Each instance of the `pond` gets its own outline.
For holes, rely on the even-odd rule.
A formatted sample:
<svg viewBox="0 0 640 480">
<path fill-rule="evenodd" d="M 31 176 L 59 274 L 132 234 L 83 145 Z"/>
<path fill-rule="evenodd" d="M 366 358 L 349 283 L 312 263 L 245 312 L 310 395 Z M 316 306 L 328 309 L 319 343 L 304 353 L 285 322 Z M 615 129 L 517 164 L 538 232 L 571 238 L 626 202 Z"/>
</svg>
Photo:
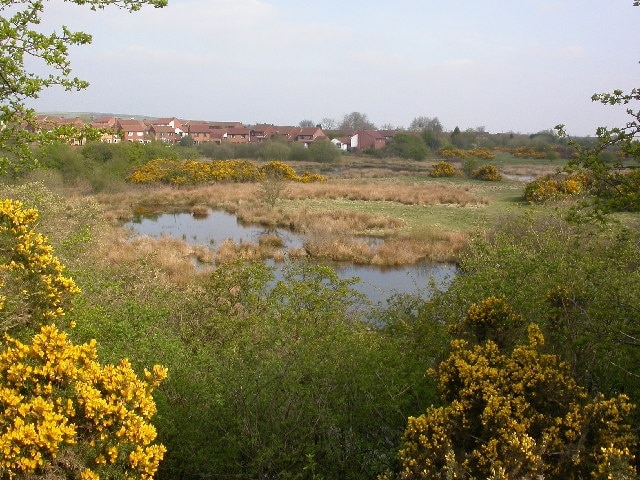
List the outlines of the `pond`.
<svg viewBox="0 0 640 480">
<path fill-rule="evenodd" d="M 270 229 L 260 226 L 243 224 L 237 220 L 236 216 L 222 211 L 212 211 L 206 216 L 195 216 L 189 213 L 180 213 L 162 214 L 150 217 L 138 217 L 124 226 L 141 235 L 156 237 L 166 236 L 181 239 L 191 245 L 205 245 L 214 248 L 228 238 L 236 243 L 257 243 L 260 236 L 267 234 L 275 234 L 282 239 L 286 248 L 302 248 L 305 238 L 286 229 Z M 394 294 L 412 294 L 426 299 L 431 294 L 428 285 L 432 278 L 439 288 L 446 288 L 457 272 L 454 264 L 436 264 L 426 263 L 395 268 L 329 263 L 343 280 L 358 277 L 361 281 L 353 285 L 355 289 L 367 296 L 373 304 L 382 304 Z"/>
</svg>

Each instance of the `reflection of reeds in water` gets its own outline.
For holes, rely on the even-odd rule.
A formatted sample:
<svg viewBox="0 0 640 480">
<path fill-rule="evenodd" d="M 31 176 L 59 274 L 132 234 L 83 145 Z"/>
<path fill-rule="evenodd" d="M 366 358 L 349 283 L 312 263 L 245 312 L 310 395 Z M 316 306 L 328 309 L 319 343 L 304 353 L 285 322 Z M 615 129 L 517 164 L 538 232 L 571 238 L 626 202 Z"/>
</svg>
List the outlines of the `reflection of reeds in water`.
<svg viewBox="0 0 640 480">
<path fill-rule="evenodd" d="M 312 257 L 321 258 L 364 265 L 391 266 L 412 265 L 426 260 L 438 262 L 452 262 L 456 260 L 458 254 L 467 244 L 466 236 L 462 233 L 448 232 L 443 234 L 435 235 L 428 241 L 414 239 L 407 237 L 392 238 L 380 243 L 370 243 L 364 240 L 342 236 L 322 235 L 311 235 L 305 243 L 306 250 Z"/>
<path fill-rule="evenodd" d="M 196 218 L 205 218 L 209 215 L 210 209 L 207 205 L 194 205 L 191 209 L 191 214 Z"/>
</svg>

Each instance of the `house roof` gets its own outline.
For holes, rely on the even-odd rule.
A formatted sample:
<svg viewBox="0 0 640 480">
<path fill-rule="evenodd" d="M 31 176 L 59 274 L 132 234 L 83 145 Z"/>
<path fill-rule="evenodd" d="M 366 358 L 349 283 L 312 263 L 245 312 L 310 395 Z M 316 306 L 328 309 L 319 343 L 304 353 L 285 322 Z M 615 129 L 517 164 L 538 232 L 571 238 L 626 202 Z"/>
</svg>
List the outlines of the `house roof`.
<svg viewBox="0 0 640 480">
<path fill-rule="evenodd" d="M 250 135 L 251 130 L 247 128 L 243 127 L 234 127 L 230 128 L 227 128 L 226 131 L 227 135 Z"/>
<path fill-rule="evenodd" d="M 175 128 L 168 125 L 151 125 L 149 128 L 157 133 L 168 133 L 175 134 Z"/>
<path fill-rule="evenodd" d="M 142 122 L 134 119 L 118 119 L 116 123 L 117 127 L 122 130 L 134 132 L 145 132 L 149 130 L 149 127 Z"/>
</svg>

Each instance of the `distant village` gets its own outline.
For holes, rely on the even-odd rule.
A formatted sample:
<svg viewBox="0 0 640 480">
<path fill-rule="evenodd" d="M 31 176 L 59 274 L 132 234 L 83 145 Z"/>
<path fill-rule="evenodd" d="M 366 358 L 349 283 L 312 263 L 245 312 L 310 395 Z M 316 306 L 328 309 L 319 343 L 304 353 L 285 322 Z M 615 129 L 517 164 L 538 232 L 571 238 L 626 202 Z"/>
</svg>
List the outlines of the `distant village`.
<svg viewBox="0 0 640 480">
<path fill-rule="evenodd" d="M 214 143 L 220 145 L 224 143 L 257 143 L 274 140 L 299 143 L 307 147 L 318 141 L 330 141 L 339 149 L 345 151 L 356 151 L 382 148 L 395 136 L 395 131 L 366 130 L 350 132 L 347 136 L 330 139 L 320 126 L 310 127 L 279 126 L 270 124 L 261 124 L 246 126 L 239 122 L 224 122 L 181 120 L 176 117 L 138 120 L 132 118 L 126 119 L 113 116 L 99 117 L 88 123 L 78 117 L 72 118 L 49 115 L 38 115 L 35 129 L 45 130 L 63 126 L 71 126 L 81 130 L 88 125 L 103 132 L 99 140 L 109 144 L 125 142 L 149 143 L 155 141 L 170 144 L 178 144 L 187 137 L 196 145 L 207 143 Z M 73 140 L 73 145 L 83 145 L 86 141 L 83 137 Z"/>
</svg>

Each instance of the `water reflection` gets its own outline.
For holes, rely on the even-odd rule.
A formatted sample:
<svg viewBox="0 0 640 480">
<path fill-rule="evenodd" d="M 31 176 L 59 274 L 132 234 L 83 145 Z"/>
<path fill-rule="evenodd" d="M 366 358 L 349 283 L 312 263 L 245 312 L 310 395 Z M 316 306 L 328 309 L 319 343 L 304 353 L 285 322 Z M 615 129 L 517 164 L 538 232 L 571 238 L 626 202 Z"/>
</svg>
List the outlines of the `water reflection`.
<svg viewBox="0 0 640 480">
<path fill-rule="evenodd" d="M 124 226 L 132 229 L 137 233 L 153 237 L 167 236 L 182 239 L 191 245 L 218 245 L 228 238 L 236 243 L 257 243 L 260 237 L 266 234 L 275 234 L 283 240 L 285 248 L 301 248 L 303 240 L 300 236 L 282 228 L 270 229 L 259 226 L 242 224 L 238 221 L 236 216 L 222 211 L 212 211 L 206 216 L 195 216 L 189 213 L 172 213 L 162 214 L 151 217 L 144 216 L 135 218 Z"/>
<path fill-rule="evenodd" d="M 138 234 L 154 237 L 164 236 L 182 239 L 191 245 L 210 245 L 214 247 L 227 239 L 240 243 L 257 243 L 260 237 L 267 233 L 276 235 L 283 240 L 285 248 L 302 248 L 305 238 L 285 229 L 268 229 L 258 226 L 241 224 L 236 216 L 222 211 L 213 211 L 205 217 L 184 213 L 163 214 L 152 217 L 139 217 L 125 225 Z M 382 303 L 395 294 L 411 294 L 427 299 L 430 294 L 429 284 L 432 279 L 439 288 L 446 288 L 457 272 L 453 264 L 423 264 L 394 268 L 330 263 L 340 277 L 345 279 L 358 277 L 361 281 L 354 285 L 355 289 L 364 294 L 375 304 Z"/>
</svg>

